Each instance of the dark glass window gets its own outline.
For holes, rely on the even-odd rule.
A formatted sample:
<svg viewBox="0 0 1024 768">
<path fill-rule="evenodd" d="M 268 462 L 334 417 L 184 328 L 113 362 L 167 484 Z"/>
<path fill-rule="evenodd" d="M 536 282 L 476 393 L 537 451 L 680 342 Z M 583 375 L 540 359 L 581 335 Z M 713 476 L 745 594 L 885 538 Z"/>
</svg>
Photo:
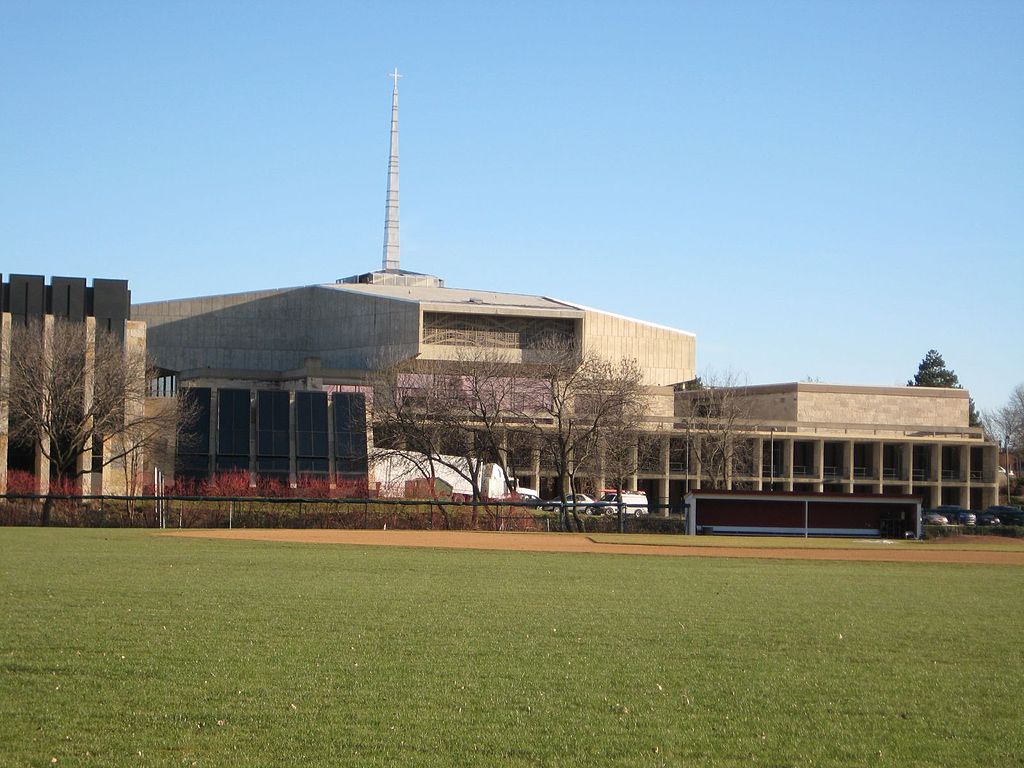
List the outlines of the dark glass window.
<svg viewBox="0 0 1024 768">
<path fill-rule="evenodd" d="M 190 388 L 181 389 L 180 396 L 190 401 L 194 410 L 193 418 L 184 428 L 178 439 L 175 474 L 191 478 L 205 478 L 209 473 L 210 433 L 211 388 Z"/>
<path fill-rule="evenodd" d="M 317 459 L 319 458 L 297 458 L 297 470 L 299 474 L 316 474 L 318 475 L 327 473 L 329 469 L 328 458 Z"/>
<path fill-rule="evenodd" d="M 257 391 L 257 455 L 261 457 L 288 457 L 289 451 L 288 431 L 289 427 L 289 394 L 285 391 Z"/>
<path fill-rule="evenodd" d="M 332 397 L 334 417 L 335 451 L 336 469 L 338 473 L 365 473 L 367 469 L 366 422 L 365 413 L 365 395 L 361 393 L 335 393 Z"/>
<path fill-rule="evenodd" d="M 256 468 L 258 473 L 263 476 L 272 475 L 288 477 L 289 469 L 289 395 L 288 391 L 262 390 L 257 392 L 257 451 Z"/>
<path fill-rule="evenodd" d="M 234 456 L 218 455 L 216 459 L 216 473 L 240 471 L 245 472 L 249 470 L 249 461 L 248 456 Z"/>
<path fill-rule="evenodd" d="M 249 390 L 237 389 L 219 389 L 218 394 L 219 403 L 218 414 L 218 468 L 220 468 L 220 456 L 243 456 L 247 458 L 249 454 L 250 416 L 250 397 Z M 246 461 L 245 468 L 249 467 Z"/>
<path fill-rule="evenodd" d="M 278 475 L 287 476 L 289 472 L 289 459 L 286 457 L 270 457 L 258 456 L 256 462 L 256 469 L 258 474 L 263 475 Z"/>
<path fill-rule="evenodd" d="M 326 392 L 297 392 L 296 398 L 297 443 L 296 448 L 297 456 L 303 458 L 326 458 L 328 454 L 328 413 Z"/>
</svg>

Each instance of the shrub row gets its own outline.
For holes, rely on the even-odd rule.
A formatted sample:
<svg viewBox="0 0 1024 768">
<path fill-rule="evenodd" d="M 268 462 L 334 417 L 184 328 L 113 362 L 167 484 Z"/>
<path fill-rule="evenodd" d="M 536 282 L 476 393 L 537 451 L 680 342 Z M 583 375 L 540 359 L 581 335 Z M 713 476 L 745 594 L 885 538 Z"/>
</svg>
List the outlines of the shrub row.
<svg viewBox="0 0 1024 768">
<path fill-rule="evenodd" d="M 1024 526 L 1014 526 L 1004 525 L 998 526 L 926 525 L 924 529 L 924 539 L 937 539 L 965 535 L 975 535 L 998 536 L 1010 538 L 1024 538 Z"/>
<path fill-rule="evenodd" d="M 544 518 L 535 516 L 529 508 L 490 505 L 478 507 L 424 503 L 411 505 L 386 502 L 304 501 L 299 502 L 203 500 L 166 499 L 163 503 L 165 526 L 177 528 L 306 528 L 425 529 L 533 531 L 547 529 Z M 65 527 L 158 527 L 160 516 L 153 501 L 128 504 L 123 499 L 105 504 L 87 503 L 72 498 L 54 501 L 49 525 Z M 0 525 L 33 526 L 40 524 L 42 501 L 9 500 L 0 502 Z"/>
</svg>

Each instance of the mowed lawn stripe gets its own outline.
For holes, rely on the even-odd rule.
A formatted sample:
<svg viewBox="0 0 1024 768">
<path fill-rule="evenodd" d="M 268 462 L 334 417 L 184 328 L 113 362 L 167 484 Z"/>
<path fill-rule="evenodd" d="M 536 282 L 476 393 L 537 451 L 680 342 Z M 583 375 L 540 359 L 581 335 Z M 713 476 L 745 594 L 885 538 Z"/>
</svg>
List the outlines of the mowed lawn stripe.
<svg viewBox="0 0 1024 768">
<path fill-rule="evenodd" d="M 1022 568 L 998 566 L 668 558 L 290 544 L 163 537 L 140 531 L 0 529 L 0 764 L 17 765 L 209 765 L 1021 765 L 1024 661 L 1020 652 Z"/>
</svg>

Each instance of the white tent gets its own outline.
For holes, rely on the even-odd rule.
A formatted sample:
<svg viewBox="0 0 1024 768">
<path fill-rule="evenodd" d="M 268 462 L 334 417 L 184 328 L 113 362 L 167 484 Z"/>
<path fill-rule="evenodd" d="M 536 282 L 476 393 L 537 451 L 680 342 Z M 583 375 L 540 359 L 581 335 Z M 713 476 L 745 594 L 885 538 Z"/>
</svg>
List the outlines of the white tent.
<svg viewBox="0 0 1024 768">
<path fill-rule="evenodd" d="M 376 485 L 381 495 L 399 498 L 405 494 L 406 483 L 417 480 L 430 479 L 442 480 L 452 488 L 452 493 L 471 497 L 473 492 L 469 479 L 470 473 L 468 460 L 463 457 L 441 455 L 435 456 L 433 461 L 425 454 L 409 451 L 372 449 L 369 458 L 369 478 L 371 485 Z M 481 492 L 486 498 L 503 498 L 509 495 L 505 474 L 499 466 L 493 463 L 486 463 L 476 468 Z"/>
</svg>

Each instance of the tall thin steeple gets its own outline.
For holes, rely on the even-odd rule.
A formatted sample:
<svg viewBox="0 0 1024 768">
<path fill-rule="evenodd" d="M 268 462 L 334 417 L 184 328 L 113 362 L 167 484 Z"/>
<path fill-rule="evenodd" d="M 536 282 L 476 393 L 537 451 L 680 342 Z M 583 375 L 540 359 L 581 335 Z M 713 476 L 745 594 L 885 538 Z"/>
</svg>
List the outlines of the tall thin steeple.
<svg viewBox="0 0 1024 768">
<path fill-rule="evenodd" d="M 398 147 L 398 80 L 401 76 L 396 69 L 388 76 L 394 79 L 390 142 L 390 151 L 388 173 L 384 245 L 383 246 L 383 270 L 388 271 L 400 271 L 399 203 L 399 170 Z"/>
</svg>

